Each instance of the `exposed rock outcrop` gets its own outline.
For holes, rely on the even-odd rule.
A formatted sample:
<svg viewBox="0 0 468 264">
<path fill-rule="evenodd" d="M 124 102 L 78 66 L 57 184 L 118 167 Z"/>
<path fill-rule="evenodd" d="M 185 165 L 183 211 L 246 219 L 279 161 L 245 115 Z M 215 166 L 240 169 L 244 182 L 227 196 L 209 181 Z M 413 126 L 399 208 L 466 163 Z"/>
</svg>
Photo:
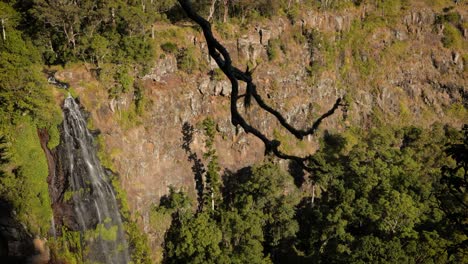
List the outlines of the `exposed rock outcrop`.
<svg viewBox="0 0 468 264">
<path fill-rule="evenodd" d="M 364 43 L 366 47 L 342 47 L 332 60 L 324 47 L 312 47 L 310 41 L 300 41 L 293 43 L 274 60 L 270 62 L 267 53 L 268 43 L 286 34 L 306 33 L 316 30 L 333 36 L 332 41 L 340 41 L 352 27 L 353 22 L 366 19 L 368 11 L 363 8 L 360 12 L 352 13 L 312 12 L 291 24 L 285 19 L 255 26 L 240 34 L 238 38 L 224 40 L 235 61 L 261 63 L 253 74 L 260 94 L 297 127 L 306 127 L 320 114 L 326 112 L 338 97 L 348 97 L 350 105 L 347 112 L 338 112 L 322 124 L 322 130 L 342 131 L 351 126 L 370 127 L 375 119 L 391 124 L 428 126 L 434 122 L 439 121 L 457 126 L 466 121 L 463 116 L 449 115 L 460 105 L 467 106 L 468 77 L 463 54 L 459 51 L 443 47 L 440 32 L 435 24 L 436 13 L 430 9 L 409 9 L 397 24 L 371 30 Z M 204 134 L 198 125 L 206 116 L 215 119 L 218 133 L 215 144 L 221 167 L 234 170 L 262 161 L 264 148 L 259 140 L 231 124 L 229 107 L 230 85 L 227 80 L 220 78 L 213 79 L 205 72 L 188 75 L 177 72 L 177 59 L 170 54 L 156 61 L 150 73 L 142 78 L 149 103 L 141 116 L 130 125 L 122 125 L 125 115 L 133 103 L 133 94 L 125 94 L 117 99 L 109 99 L 106 93 L 98 89 L 91 91 L 79 86 L 79 79 L 68 80 L 66 73 L 58 73 L 74 87 L 91 115 L 94 126 L 101 130 L 107 151 L 121 177 L 129 198 L 132 211 L 141 215 L 141 223 L 148 224 L 150 205 L 157 203 L 171 185 L 186 190 L 195 198 L 195 192 L 192 165 L 183 149 L 182 128 L 185 121 L 195 126 L 192 148 L 201 158 L 204 151 Z M 249 122 L 266 134 L 281 139 L 284 148 L 295 151 L 297 155 L 314 152 L 318 145 L 318 136 L 297 142 L 280 129 L 274 118 L 254 106 L 245 112 Z M 190 43 L 196 42 L 194 47 L 201 49 L 202 60 L 206 60 L 206 46 L 198 32 L 193 32 Z M 315 72 L 310 63 L 320 66 L 321 70 Z M 59 208 L 63 215 L 67 216 L 67 208 Z M 212 71 L 213 65 L 207 67 Z"/>
</svg>

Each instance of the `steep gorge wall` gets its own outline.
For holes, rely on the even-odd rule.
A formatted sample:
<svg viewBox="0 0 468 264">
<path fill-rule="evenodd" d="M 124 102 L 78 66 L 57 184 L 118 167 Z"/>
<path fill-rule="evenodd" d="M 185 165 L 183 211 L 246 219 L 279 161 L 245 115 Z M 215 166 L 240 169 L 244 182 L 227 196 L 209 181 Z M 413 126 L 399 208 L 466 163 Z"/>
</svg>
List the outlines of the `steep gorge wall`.
<svg viewBox="0 0 468 264">
<path fill-rule="evenodd" d="M 318 135 L 298 143 L 281 130 L 274 119 L 254 106 L 244 114 L 251 123 L 269 135 L 281 139 L 284 149 L 300 155 L 312 152 L 317 148 L 320 136 L 325 130 L 342 131 L 354 126 L 370 128 L 377 122 L 399 125 L 427 126 L 437 121 L 457 126 L 467 121 L 466 111 L 468 75 L 463 57 L 466 52 L 467 31 L 463 33 L 465 48 L 461 50 L 446 48 L 442 46 L 443 29 L 435 23 L 437 14 L 431 8 L 412 8 L 393 25 L 377 26 L 366 31 L 361 47 L 351 47 L 353 35 L 370 11 L 363 8 L 353 12 L 337 13 L 310 11 L 292 22 L 285 18 L 259 23 L 236 37 L 223 40 L 236 62 L 258 65 L 254 74 L 259 92 L 293 124 L 299 127 L 307 127 L 319 114 L 328 110 L 336 99 L 346 95 L 351 105 L 347 112 L 339 111 L 324 122 Z M 231 125 L 229 109 L 230 84 L 224 79 L 210 77 L 206 72 L 184 73 L 178 70 L 175 56 L 168 54 L 154 62 L 153 70 L 143 78 L 146 96 L 150 101 L 143 117 L 132 123 L 124 122 L 133 101 L 133 94 L 127 94 L 117 99 L 108 99 L 108 94 L 89 72 L 82 70 L 61 70 L 55 76 L 70 83 L 91 115 L 92 125 L 100 130 L 106 151 L 128 194 L 131 210 L 139 216 L 146 232 L 152 233 L 148 211 L 168 190 L 171 185 L 195 195 L 192 166 L 183 147 L 182 129 L 185 122 L 195 126 L 195 136 L 191 147 L 201 158 L 204 151 L 204 136 L 198 124 L 206 117 L 212 117 L 217 123 L 216 149 L 219 154 L 221 167 L 227 170 L 236 170 L 263 160 L 263 146 L 259 140 Z M 217 67 L 207 58 L 206 45 L 201 35 L 194 31 L 185 38 L 203 54 L 197 60 L 205 60 L 211 70 Z M 287 45 L 286 51 L 279 51 L 278 57 L 269 61 L 268 47 L 276 39 Z M 313 40 L 286 41 L 308 34 L 315 34 Z M 332 43 L 343 43 L 342 47 L 327 50 L 323 46 Z M 466 11 L 459 7 L 463 21 L 467 20 Z M 321 36 L 327 41 L 317 41 Z"/>
</svg>

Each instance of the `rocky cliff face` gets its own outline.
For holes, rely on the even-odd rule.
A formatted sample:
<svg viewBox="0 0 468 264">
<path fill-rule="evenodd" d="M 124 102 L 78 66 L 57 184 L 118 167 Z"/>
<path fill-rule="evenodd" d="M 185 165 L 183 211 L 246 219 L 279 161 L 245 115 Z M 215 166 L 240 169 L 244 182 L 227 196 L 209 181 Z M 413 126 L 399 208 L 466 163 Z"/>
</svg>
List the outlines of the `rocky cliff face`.
<svg viewBox="0 0 468 264">
<path fill-rule="evenodd" d="M 467 35 L 464 28 L 463 50 L 442 46 L 443 26 L 436 23 L 438 12 L 428 8 L 411 8 L 393 24 L 376 22 L 367 28 L 364 24 L 369 18 L 370 11 L 364 7 L 354 12 L 335 13 L 311 11 L 292 21 L 285 18 L 254 25 L 236 37 L 223 40 L 234 59 L 240 63 L 249 62 L 257 67 L 254 75 L 260 94 L 287 117 L 288 121 L 298 127 L 305 127 L 331 107 L 336 98 L 345 96 L 350 104 L 347 112 L 339 111 L 323 123 L 321 130 L 342 131 L 352 126 L 372 127 L 375 122 L 403 125 L 427 126 L 437 121 L 457 126 L 467 121 L 466 108 L 468 101 L 467 91 L 468 77 L 465 60 Z M 260 141 L 231 125 L 229 109 L 230 84 L 224 79 L 211 77 L 204 71 L 188 75 L 178 70 L 176 57 L 169 54 L 154 62 L 154 68 L 143 79 L 145 95 L 150 101 L 142 117 L 130 124 L 122 121 L 133 103 L 133 94 L 127 94 L 117 99 L 110 99 L 91 74 L 83 70 L 62 70 L 55 76 L 70 83 L 91 115 L 93 126 L 101 130 L 106 151 L 121 179 L 129 198 L 132 211 L 141 215 L 141 222 L 147 232 L 152 232 L 149 223 L 149 207 L 158 202 L 171 185 L 195 195 L 192 166 L 183 147 L 182 129 L 185 122 L 195 126 L 195 136 L 190 148 L 201 157 L 204 150 L 204 136 L 198 124 L 206 117 L 212 117 L 217 123 L 216 149 L 220 155 L 220 165 L 227 170 L 235 170 L 263 160 L 263 147 Z M 254 106 L 244 113 L 254 126 L 281 140 L 283 149 L 299 155 L 315 151 L 320 133 L 299 143 L 281 130 L 274 119 Z M 205 60 L 212 70 L 216 66 L 206 57 L 206 46 L 201 35 L 194 31 L 187 39 L 203 54 L 196 60 Z M 276 40 L 278 45 L 276 58 L 271 58 L 271 51 Z M 466 21 L 466 11 L 459 7 L 462 21 Z"/>
<path fill-rule="evenodd" d="M 49 259 L 49 250 L 45 241 L 34 237 L 28 233 L 27 228 L 16 219 L 16 214 L 11 205 L 0 199 L 0 219 L 0 258 L 2 263 L 9 264 L 24 263 L 41 264 L 48 263 Z"/>
</svg>

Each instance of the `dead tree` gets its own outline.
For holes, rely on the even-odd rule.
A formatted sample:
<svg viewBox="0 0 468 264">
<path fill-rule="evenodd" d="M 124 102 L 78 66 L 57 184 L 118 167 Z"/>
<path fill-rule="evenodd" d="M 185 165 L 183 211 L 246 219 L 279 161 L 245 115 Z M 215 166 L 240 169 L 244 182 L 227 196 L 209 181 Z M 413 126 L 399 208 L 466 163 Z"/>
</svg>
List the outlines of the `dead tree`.
<svg viewBox="0 0 468 264">
<path fill-rule="evenodd" d="M 209 15 L 207 19 L 209 21 L 211 21 L 214 15 L 215 10 L 216 6 L 216 4 L 217 0 L 212 0 L 209 12 Z"/>
<path fill-rule="evenodd" d="M 192 6 L 189 0 L 177 0 L 189 18 L 201 27 L 206 40 L 210 56 L 215 60 L 218 66 L 230 81 L 232 87 L 232 91 L 230 101 L 231 123 L 235 126 L 239 126 L 243 128 L 246 133 L 250 133 L 257 137 L 265 144 L 265 155 L 273 155 L 281 159 L 295 161 L 304 171 L 311 172 L 314 170 L 309 164 L 311 156 L 301 157 L 282 152 L 279 148 L 281 142 L 275 139 L 270 139 L 264 134 L 247 122 L 238 110 L 237 102 L 243 98 L 246 108 L 250 105 L 251 97 L 255 100 L 259 107 L 275 117 L 280 124 L 299 140 L 301 140 L 306 136 L 315 134 L 319 126 L 324 119 L 334 114 L 339 107 L 344 105 L 342 98 L 338 98 L 331 109 L 316 119 L 308 129 L 296 129 L 286 121 L 282 114 L 267 104 L 258 93 L 256 86 L 252 78 L 252 72 L 247 68 L 244 72 L 233 65 L 230 55 L 226 48 L 214 37 L 210 23 L 196 12 Z M 246 84 L 246 93 L 239 95 L 239 83 L 242 82 Z"/>
</svg>

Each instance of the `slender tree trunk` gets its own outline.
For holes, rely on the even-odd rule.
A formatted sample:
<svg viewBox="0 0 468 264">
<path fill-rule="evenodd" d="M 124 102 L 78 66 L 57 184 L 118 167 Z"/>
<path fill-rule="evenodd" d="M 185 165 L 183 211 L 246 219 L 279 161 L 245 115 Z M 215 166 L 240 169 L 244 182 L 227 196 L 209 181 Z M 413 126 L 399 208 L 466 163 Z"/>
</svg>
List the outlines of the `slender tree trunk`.
<svg viewBox="0 0 468 264">
<path fill-rule="evenodd" d="M 3 18 L 1 19 L 2 31 L 2 37 L 5 42 L 6 39 L 5 24 L 5 19 Z"/>
<path fill-rule="evenodd" d="M 214 11 L 215 13 L 215 8 L 217 0 L 212 0 L 212 2 L 210 8 L 209 16 L 208 16 L 207 20 L 210 21 L 213 19 Z"/>
<path fill-rule="evenodd" d="M 211 206 L 213 212 L 215 208 L 214 194 L 213 190 L 211 193 Z"/>
<path fill-rule="evenodd" d="M 229 0 L 224 0 L 223 2 L 224 6 L 224 10 L 223 23 L 226 23 L 227 21 L 229 9 Z"/>
<path fill-rule="evenodd" d="M 155 31 L 154 24 L 152 24 L 151 27 L 151 35 L 152 39 L 155 39 Z"/>
<path fill-rule="evenodd" d="M 66 37 L 69 44 L 71 43 L 74 51 L 76 45 L 75 36 L 72 24 L 67 30 L 67 26 L 65 22 L 63 22 L 63 31 Z"/>
<path fill-rule="evenodd" d="M 71 36 L 71 42 L 73 46 L 74 51 L 76 47 L 76 45 L 75 34 L 73 28 L 73 27 L 70 28 Z"/>
<path fill-rule="evenodd" d="M 112 24 L 115 25 L 115 7 L 114 9 L 112 6 L 111 11 Z"/>
<path fill-rule="evenodd" d="M 49 39 L 49 45 L 52 52 L 55 53 L 55 51 L 53 47 L 52 41 Z"/>
<path fill-rule="evenodd" d="M 314 205 L 315 195 L 315 184 L 313 184 L 312 187 L 312 196 L 311 201 L 312 205 Z"/>
</svg>

